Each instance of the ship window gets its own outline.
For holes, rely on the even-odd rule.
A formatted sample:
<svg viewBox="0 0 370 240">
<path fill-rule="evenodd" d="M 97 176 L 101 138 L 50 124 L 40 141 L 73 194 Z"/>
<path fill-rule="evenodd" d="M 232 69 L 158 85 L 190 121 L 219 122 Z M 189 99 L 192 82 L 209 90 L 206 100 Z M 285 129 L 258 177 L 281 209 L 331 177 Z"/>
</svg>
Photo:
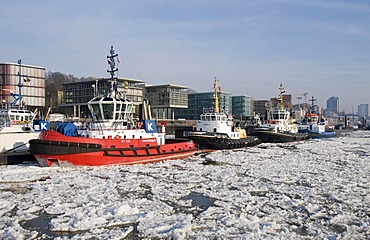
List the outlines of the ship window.
<svg viewBox="0 0 370 240">
<path fill-rule="evenodd" d="M 104 104 L 102 105 L 103 109 L 103 115 L 104 119 L 111 119 L 113 118 L 114 104 Z"/>
<path fill-rule="evenodd" d="M 91 111 L 94 119 L 95 118 L 96 120 L 100 120 L 101 118 L 99 105 L 97 104 L 92 104 L 90 105 L 91 107 Z"/>
</svg>

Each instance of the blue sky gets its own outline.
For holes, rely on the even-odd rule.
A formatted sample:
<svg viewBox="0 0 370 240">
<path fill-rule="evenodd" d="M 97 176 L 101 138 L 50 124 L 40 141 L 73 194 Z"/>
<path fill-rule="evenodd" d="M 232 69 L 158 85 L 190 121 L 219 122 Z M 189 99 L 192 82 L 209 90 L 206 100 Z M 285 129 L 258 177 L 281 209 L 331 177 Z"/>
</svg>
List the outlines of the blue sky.
<svg viewBox="0 0 370 240">
<path fill-rule="evenodd" d="M 37 0 L 31 1 L 14 0 L 1 2 L 0 15 L 0 62 L 16 62 L 20 57 L 24 64 L 43 66 L 48 71 L 70 74 L 80 77 L 108 77 L 106 56 L 112 44 L 120 57 L 119 76 L 144 80 L 147 84 L 163 84 L 167 83 L 183 85 L 200 92 L 211 91 L 214 77 L 219 78 L 222 89 L 235 95 L 248 95 L 258 99 L 267 99 L 278 96 L 278 86 L 282 82 L 288 92 L 295 98 L 306 92 L 318 99 L 318 104 L 326 108 L 326 100 L 331 96 L 338 96 L 340 100 L 340 109 L 348 112 L 357 111 L 357 105 L 370 102 L 370 1 L 352 0 L 262 0 L 140 0 L 74 1 L 70 0 L 58 1 Z"/>
</svg>

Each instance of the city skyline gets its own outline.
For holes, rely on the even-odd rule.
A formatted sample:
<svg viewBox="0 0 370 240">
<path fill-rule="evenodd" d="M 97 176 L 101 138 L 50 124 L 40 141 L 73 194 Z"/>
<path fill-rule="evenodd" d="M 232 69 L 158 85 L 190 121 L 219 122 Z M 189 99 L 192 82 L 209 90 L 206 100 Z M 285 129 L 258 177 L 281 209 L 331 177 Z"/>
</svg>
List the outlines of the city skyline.
<svg viewBox="0 0 370 240">
<path fill-rule="evenodd" d="M 370 3 L 366 1 L 319 1 L 286 0 L 246 1 L 233 0 L 197 1 L 140 0 L 136 1 L 73 1 L 51 2 L 43 0 L 37 0 L 32 2 L 10 1 L 4 2 L 0 11 L 2 37 L 0 41 L 2 48 L 0 55 L 0 62 L 16 62 L 21 58 L 24 64 L 43 66 L 49 71 L 75 75 L 77 77 L 107 77 L 106 57 L 112 44 L 120 59 L 118 76 L 141 79 L 150 84 L 177 84 L 186 86 L 199 92 L 211 91 L 214 77 L 219 78 L 222 89 L 235 95 L 248 95 L 257 99 L 268 99 L 278 96 L 280 82 L 284 86 L 288 94 L 292 94 L 294 103 L 298 102 L 297 98 L 308 92 L 308 100 L 312 96 L 317 99 L 318 105 L 326 107 L 326 100 L 332 96 L 340 97 L 339 111 L 345 110 L 348 114 L 356 110 L 359 105 L 369 103 L 370 71 L 368 67 L 370 47 Z"/>
</svg>

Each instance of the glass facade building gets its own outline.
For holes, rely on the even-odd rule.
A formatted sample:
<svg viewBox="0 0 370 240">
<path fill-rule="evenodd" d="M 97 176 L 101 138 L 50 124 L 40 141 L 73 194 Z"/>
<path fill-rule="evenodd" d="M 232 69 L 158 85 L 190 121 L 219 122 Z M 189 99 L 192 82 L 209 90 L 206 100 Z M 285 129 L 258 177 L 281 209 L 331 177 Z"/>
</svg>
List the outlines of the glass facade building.
<svg viewBox="0 0 370 240">
<path fill-rule="evenodd" d="M 176 114 L 177 118 L 180 118 L 190 120 L 199 120 L 204 108 L 214 108 L 214 92 L 206 92 L 202 93 L 188 93 L 188 109 L 182 109 L 176 110 Z M 219 109 L 222 110 L 228 114 L 232 114 L 232 97 L 230 93 L 222 92 L 218 92 L 219 105 Z"/>
<path fill-rule="evenodd" d="M 254 98 L 249 96 L 232 96 L 232 112 L 235 119 L 239 119 L 244 120 L 253 116 L 255 111 L 254 108 Z"/>
<path fill-rule="evenodd" d="M 327 101 L 327 110 L 331 111 L 337 114 L 339 113 L 339 98 L 334 96 L 330 97 Z"/>
<path fill-rule="evenodd" d="M 156 119 L 160 119 L 164 120 L 169 119 L 173 119 L 177 118 L 176 113 L 176 109 L 186 109 L 188 106 L 188 88 L 184 86 L 175 85 L 171 84 L 167 84 L 165 85 L 161 85 L 145 86 L 145 98 L 149 100 L 151 105 L 152 113 L 152 117 Z"/>
<path fill-rule="evenodd" d="M 64 113 L 71 117 L 80 117 L 84 118 L 89 117 L 89 111 L 87 107 L 87 103 L 95 96 L 101 95 L 101 96 L 105 95 L 109 92 L 112 87 L 112 80 L 109 78 L 99 79 L 86 81 L 74 82 L 63 84 L 63 92 L 61 108 L 63 113 Z M 141 104 L 143 100 L 143 81 L 141 80 L 125 78 L 117 78 L 116 86 L 118 90 L 126 94 L 127 98 L 134 102 L 135 106 Z"/>
<path fill-rule="evenodd" d="M 369 115 L 369 104 L 360 104 L 358 107 L 358 113 L 359 117 L 363 117 L 367 118 Z"/>
</svg>

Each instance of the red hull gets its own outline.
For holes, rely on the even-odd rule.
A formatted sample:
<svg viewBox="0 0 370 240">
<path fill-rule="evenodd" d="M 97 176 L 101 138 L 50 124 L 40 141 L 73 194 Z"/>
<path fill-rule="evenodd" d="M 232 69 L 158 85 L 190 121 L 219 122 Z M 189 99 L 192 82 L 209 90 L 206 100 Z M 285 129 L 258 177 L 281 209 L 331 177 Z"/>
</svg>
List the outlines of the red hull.
<svg viewBox="0 0 370 240">
<path fill-rule="evenodd" d="M 163 145 L 158 145 L 156 138 L 142 139 L 103 139 L 91 138 L 73 137 L 65 136 L 55 131 L 47 130 L 40 134 L 39 139 L 30 140 L 30 151 L 36 158 L 41 166 L 51 166 L 55 165 L 64 166 L 72 165 L 77 166 L 90 166 L 113 165 L 124 165 L 148 163 L 174 159 L 179 159 L 189 157 L 195 154 L 198 150 L 192 140 L 173 140 Z"/>
</svg>

